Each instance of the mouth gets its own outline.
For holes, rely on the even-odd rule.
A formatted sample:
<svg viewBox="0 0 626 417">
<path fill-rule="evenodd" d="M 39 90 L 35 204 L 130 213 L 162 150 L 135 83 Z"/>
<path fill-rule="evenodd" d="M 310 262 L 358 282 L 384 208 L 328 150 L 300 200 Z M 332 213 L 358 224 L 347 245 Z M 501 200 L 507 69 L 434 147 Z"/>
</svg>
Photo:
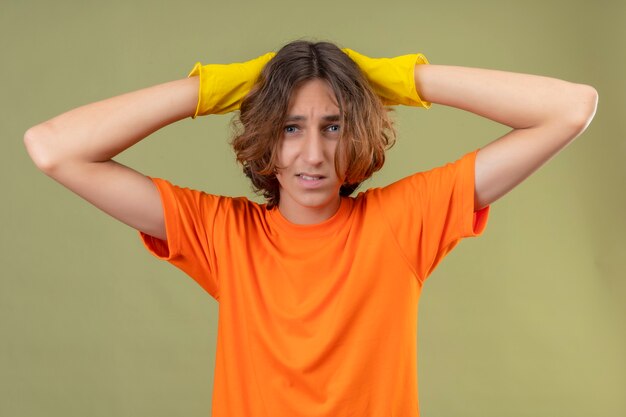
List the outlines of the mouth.
<svg viewBox="0 0 626 417">
<path fill-rule="evenodd" d="M 311 174 L 299 173 L 300 174 L 296 174 L 296 176 L 304 180 L 308 181 L 312 181 L 324 179 L 325 177 L 321 175 L 315 175 Z"/>
<path fill-rule="evenodd" d="M 305 189 L 314 190 L 324 186 L 326 177 L 325 176 L 308 173 L 300 173 L 296 174 L 296 178 L 299 185 Z"/>
</svg>

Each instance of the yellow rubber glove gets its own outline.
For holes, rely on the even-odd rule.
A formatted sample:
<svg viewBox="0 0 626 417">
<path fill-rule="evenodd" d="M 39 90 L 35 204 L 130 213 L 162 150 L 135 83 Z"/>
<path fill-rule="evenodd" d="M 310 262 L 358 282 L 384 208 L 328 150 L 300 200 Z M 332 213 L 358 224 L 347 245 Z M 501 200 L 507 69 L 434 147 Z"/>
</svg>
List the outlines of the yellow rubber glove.
<svg viewBox="0 0 626 417">
<path fill-rule="evenodd" d="M 376 93 L 382 100 L 384 105 L 395 105 L 400 104 L 419 107 L 430 108 L 431 103 L 423 100 L 419 97 L 415 84 L 414 71 L 415 65 L 429 63 L 424 54 L 417 54 L 405 55 L 392 58 L 370 58 L 347 48 L 341 50 L 348 55 L 359 67 L 363 72 Z"/>
<path fill-rule="evenodd" d="M 195 119 L 198 115 L 217 114 L 224 114 L 239 109 L 243 99 L 250 91 L 265 65 L 276 53 L 270 52 L 249 61 L 241 63 L 223 64 L 211 64 L 203 66 L 200 62 L 196 63 L 188 77 L 196 76 L 200 77 L 197 109 L 193 117 Z"/>
</svg>

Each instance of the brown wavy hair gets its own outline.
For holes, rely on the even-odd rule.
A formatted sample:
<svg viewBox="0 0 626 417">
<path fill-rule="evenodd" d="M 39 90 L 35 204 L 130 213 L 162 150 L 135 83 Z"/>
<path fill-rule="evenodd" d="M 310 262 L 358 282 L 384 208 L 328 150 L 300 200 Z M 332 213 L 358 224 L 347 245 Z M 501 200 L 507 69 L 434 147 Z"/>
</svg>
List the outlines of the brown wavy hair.
<svg viewBox="0 0 626 417">
<path fill-rule="evenodd" d="M 312 42 L 300 40 L 292 42 L 282 47 L 263 69 L 255 85 L 241 104 L 239 117 L 233 120 L 234 135 L 231 142 L 238 162 L 242 164 L 245 175 L 251 179 L 254 190 L 265 197 L 269 208 L 278 205 L 280 199 L 279 184 L 276 175 L 278 153 L 292 93 L 303 83 L 312 79 L 324 79 L 334 91 L 340 112 L 342 130 L 335 158 L 335 169 L 339 178 L 346 178 L 339 195 L 348 196 L 364 181 L 383 166 L 385 159 L 385 151 L 394 145 L 396 134 L 386 109 L 356 64 L 334 44 L 326 42 Z M 340 172 L 341 167 L 345 167 L 345 172 Z"/>
</svg>

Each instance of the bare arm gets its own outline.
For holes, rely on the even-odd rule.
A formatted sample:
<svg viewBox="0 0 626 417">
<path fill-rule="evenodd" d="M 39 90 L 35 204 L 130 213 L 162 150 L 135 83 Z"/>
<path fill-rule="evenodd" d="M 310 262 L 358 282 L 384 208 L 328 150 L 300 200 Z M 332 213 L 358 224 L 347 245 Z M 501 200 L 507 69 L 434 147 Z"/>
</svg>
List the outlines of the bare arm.
<svg viewBox="0 0 626 417">
<path fill-rule="evenodd" d="M 155 86 L 79 107 L 33 127 L 26 132 L 24 140 L 28 152 L 39 169 L 66 187 L 107 213 L 132 227 L 162 239 L 166 238 L 161 202 L 157 189 L 149 178 L 110 159 L 164 126 L 193 115 L 196 108 L 198 93 L 198 77 L 192 77 Z"/>
<path fill-rule="evenodd" d="M 416 88 L 424 100 L 463 109 L 511 127 L 512 131 L 482 148 L 477 155 L 475 173 L 475 209 L 480 209 L 497 200 L 524 180 L 584 131 L 594 116 L 597 104 L 597 92 L 592 87 L 546 77 L 473 68 L 433 65 L 417 65 L 415 71 Z"/>
</svg>

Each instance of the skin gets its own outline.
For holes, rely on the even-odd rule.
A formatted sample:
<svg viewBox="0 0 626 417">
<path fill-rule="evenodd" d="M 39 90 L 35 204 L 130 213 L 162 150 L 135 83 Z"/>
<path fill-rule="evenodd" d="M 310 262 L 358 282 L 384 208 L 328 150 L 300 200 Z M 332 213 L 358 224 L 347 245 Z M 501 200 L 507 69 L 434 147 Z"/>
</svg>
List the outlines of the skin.
<svg viewBox="0 0 626 417">
<path fill-rule="evenodd" d="M 334 93 L 325 80 L 314 79 L 306 82 L 295 91 L 291 99 L 287 120 L 280 146 L 278 158 L 279 168 L 276 175 L 280 185 L 280 195 L 279 210 L 284 217 L 294 223 L 301 224 L 310 224 L 319 223 L 329 218 L 338 210 L 340 203 L 339 191 L 344 179 L 337 176 L 334 164 L 335 153 L 340 136 L 341 125 L 338 120 L 340 113 Z M 321 175 L 320 179 L 313 180 L 307 178 Z"/>
<path fill-rule="evenodd" d="M 194 115 L 198 94 L 198 77 L 193 77 L 147 88 L 77 108 L 30 128 L 24 136 L 25 145 L 30 156 L 41 171 L 105 212 L 129 226 L 161 239 L 166 240 L 165 222 L 159 194 L 151 180 L 142 174 L 113 160 L 115 156 L 160 128 Z M 422 98 L 433 103 L 459 108 L 511 127 L 510 132 L 485 146 L 478 153 L 475 170 L 475 210 L 497 201 L 560 151 L 585 130 L 596 112 L 597 92 L 592 87 L 545 77 L 473 68 L 432 65 L 417 65 L 414 74 L 416 88 Z M 281 174 L 281 199 L 286 202 L 279 207 L 287 219 L 295 223 L 316 223 L 329 218 L 337 210 L 338 188 L 327 167 L 331 151 L 320 129 L 320 119 L 331 107 L 321 91 L 315 92 L 312 86 L 305 101 L 305 95 L 294 97 L 295 112 L 307 117 L 302 136 L 289 143 L 293 138 L 286 139 L 281 155 L 285 166 Z M 310 192 L 301 190 L 290 175 L 306 169 L 318 169 L 330 178 L 321 191 Z"/>
<path fill-rule="evenodd" d="M 562 150 L 585 130 L 595 115 L 598 99 L 596 90 L 589 86 L 541 76 L 475 68 L 437 65 L 416 65 L 414 72 L 416 89 L 423 98 L 430 102 L 462 109 L 510 127 L 510 132 L 481 148 L 475 161 L 475 209 L 477 210 L 493 203 L 510 191 Z"/>
<path fill-rule="evenodd" d="M 155 131 L 171 123 L 192 116 L 195 112 L 198 94 L 198 76 L 162 84 L 86 105 L 69 111 L 31 128 L 25 133 L 24 140 L 28 152 L 37 167 L 47 175 L 111 216 L 136 229 L 166 241 L 165 221 L 159 193 L 152 181 L 142 174 L 111 159 L 116 155 L 145 138 Z"/>
</svg>

